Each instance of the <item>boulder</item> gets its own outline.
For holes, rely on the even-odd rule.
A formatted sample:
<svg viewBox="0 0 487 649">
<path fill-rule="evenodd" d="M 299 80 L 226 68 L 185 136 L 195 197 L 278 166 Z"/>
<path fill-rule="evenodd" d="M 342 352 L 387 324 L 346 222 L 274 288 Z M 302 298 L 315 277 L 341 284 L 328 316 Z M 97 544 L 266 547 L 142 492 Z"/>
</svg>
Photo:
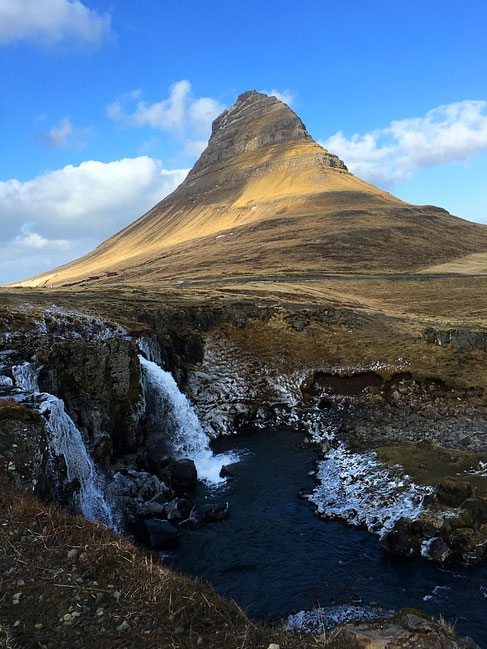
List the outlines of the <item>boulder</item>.
<svg viewBox="0 0 487 649">
<path fill-rule="evenodd" d="M 199 505 L 195 505 L 192 510 L 191 516 L 203 522 L 212 522 L 221 521 L 227 519 L 230 514 L 228 501 L 227 503 Z"/>
<path fill-rule="evenodd" d="M 381 538 L 381 543 L 384 548 L 389 551 L 395 553 L 408 556 L 417 553 L 419 550 L 419 539 L 413 531 L 413 525 L 411 520 L 405 517 L 398 520 L 394 527 Z"/>
<path fill-rule="evenodd" d="M 477 529 L 481 525 L 487 522 L 487 499 L 481 498 L 470 498 L 463 503 L 463 508 L 470 513 L 474 524 L 474 529 Z"/>
<path fill-rule="evenodd" d="M 141 522 L 140 531 L 140 537 L 143 543 L 151 549 L 156 551 L 170 549 L 174 548 L 177 544 L 179 539 L 179 532 L 167 521 L 154 518 L 152 519 L 145 519 Z"/>
<path fill-rule="evenodd" d="M 192 503 L 188 500 L 184 498 L 175 498 L 170 502 L 165 505 L 164 510 L 164 514 L 167 519 L 171 522 L 176 524 L 188 518 L 192 509 Z"/>
<path fill-rule="evenodd" d="M 225 465 L 226 466 L 222 466 L 219 475 L 221 478 L 232 477 L 234 475 L 229 466 Z"/>
<path fill-rule="evenodd" d="M 197 485 L 197 472 L 194 461 L 190 459 L 185 459 L 177 460 L 168 458 L 160 463 L 159 476 L 161 480 L 168 483 L 173 490 L 179 494 L 183 493 L 192 489 Z"/>
<path fill-rule="evenodd" d="M 452 551 L 445 541 L 440 537 L 433 537 L 433 538 L 423 541 L 421 547 L 421 556 L 422 556 L 433 561 L 443 563 L 452 557 Z"/>
</svg>

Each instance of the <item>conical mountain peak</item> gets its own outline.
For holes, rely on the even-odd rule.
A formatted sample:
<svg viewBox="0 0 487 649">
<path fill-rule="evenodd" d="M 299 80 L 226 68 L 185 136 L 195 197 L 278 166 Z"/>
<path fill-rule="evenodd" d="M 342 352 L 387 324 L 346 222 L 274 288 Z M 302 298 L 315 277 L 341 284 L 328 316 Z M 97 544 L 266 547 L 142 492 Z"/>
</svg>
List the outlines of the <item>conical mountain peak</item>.
<svg viewBox="0 0 487 649">
<path fill-rule="evenodd" d="M 193 168 L 191 175 L 196 174 L 217 163 L 230 160 L 241 154 L 257 150 L 265 156 L 267 148 L 277 145 L 309 142 L 318 147 L 307 131 L 303 122 L 289 106 L 275 97 L 251 90 L 241 94 L 233 106 L 225 110 L 213 122 L 212 133 L 207 147 Z M 323 161 L 331 166 L 347 170 L 342 161 L 320 148 L 323 155 Z"/>
<path fill-rule="evenodd" d="M 326 273 L 376 273 L 409 272 L 471 253 L 487 249 L 487 228 L 455 218 L 439 208 L 410 205 L 354 176 L 337 156 L 325 150 L 312 139 L 302 121 L 290 107 L 275 97 L 251 90 L 241 94 L 235 103 L 215 119 L 208 145 L 182 184 L 147 213 L 82 258 L 22 284 L 38 286 L 70 284 L 91 277 L 104 284 L 110 282 L 151 283 L 232 276 L 319 275 Z"/>
</svg>

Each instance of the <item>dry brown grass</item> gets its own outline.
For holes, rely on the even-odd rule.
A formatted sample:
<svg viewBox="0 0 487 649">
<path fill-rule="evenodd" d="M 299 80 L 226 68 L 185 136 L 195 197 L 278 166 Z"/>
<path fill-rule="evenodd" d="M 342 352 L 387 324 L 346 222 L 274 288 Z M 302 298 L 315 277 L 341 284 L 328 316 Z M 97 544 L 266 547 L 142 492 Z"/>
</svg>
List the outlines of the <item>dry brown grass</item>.
<svg viewBox="0 0 487 649">
<path fill-rule="evenodd" d="M 158 562 L 157 558 L 135 547 L 126 539 L 104 528 L 42 504 L 28 494 L 15 491 L 2 477 L 0 483 L 0 583 L 0 646 L 20 648 L 73 648 L 78 647 L 98 649 L 179 648 L 243 649 L 266 648 L 272 641 L 290 649 L 307 649 L 317 646 L 317 639 L 288 633 L 282 628 L 271 629 L 252 622 L 234 602 L 222 599 L 205 583 L 177 574 Z M 78 613 L 71 625 L 64 624 L 62 619 L 73 612 Z M 67 552 L 75 548 L 79 553 L 75 559 L 67 559 Z M 14 594 L 22 592 L 19 605 L 13 604 Z M 125 621 L 129 629 L 124 632 L 116 629 Z M 329 642 L 320 646 L 340 647 Z"/>
</svg>

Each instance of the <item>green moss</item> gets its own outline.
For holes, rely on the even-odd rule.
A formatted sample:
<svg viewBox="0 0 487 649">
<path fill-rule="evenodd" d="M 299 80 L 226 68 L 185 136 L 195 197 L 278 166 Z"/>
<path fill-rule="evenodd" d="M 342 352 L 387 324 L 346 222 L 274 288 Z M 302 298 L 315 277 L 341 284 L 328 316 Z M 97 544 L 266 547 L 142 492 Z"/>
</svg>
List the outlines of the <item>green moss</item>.
<svg viewBox="0 0 487 649">
<path fill-rule="evenodd" d="M 11 420 L 18 421 L 24 423 L 39 423 L 43 420 L 40 414 L 16 402 L 12 399 L 2 399 L 0 402 L 0 421 Z"/>
<path fill-rule="evenodd" d="M 452 496 L 454 491 L 466 494 L 471 490 L 479 497 L 487 497 L 487 480 L 484 476 L 471 475 L 467 472 L 473 469 L 478 469 L 480 461 L 487 462 L 487 453 L 478 453 L 446 448 L 430 444 L 425 444 L 420 446 L 385 446 L 376 448 L 379 459 L 390 466 L 400 464 L 404 469 L 417 483 L 437 487 L 446 494 L 447 490 Z"/>
</svg>

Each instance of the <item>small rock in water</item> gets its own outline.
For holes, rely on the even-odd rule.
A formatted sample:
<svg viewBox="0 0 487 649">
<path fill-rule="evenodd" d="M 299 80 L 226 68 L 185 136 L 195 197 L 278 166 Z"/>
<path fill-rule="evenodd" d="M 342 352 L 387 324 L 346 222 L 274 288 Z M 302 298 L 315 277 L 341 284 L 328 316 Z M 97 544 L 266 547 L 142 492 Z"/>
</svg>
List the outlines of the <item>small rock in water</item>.
<svg viewBox="0 0 487 649">
<path fill-rule="evenodd" d="M 225 465 L 221 468 L 219 475 L 222 478 L 229 477 L 233 477 L 234 474 L 233 473 L 229 468 L 229 466 Z"/>
<path fill-rule="evenodd" d="M 228 502 L 216 504 L 195 505 L 192 511 L 192 516 L 205 522 L 213 522 L 227 519 L 230 515 Z"/>
<path fill-rule="evenodd" d="M 170 549 L 176 545 L 179 539 L 179 532 L 167 521 L 156 519 L 147 519 L 142 521 L 142 528 L 141 532 L 145 542 L 151 549 L 156 550 Z"/>
</svg>

